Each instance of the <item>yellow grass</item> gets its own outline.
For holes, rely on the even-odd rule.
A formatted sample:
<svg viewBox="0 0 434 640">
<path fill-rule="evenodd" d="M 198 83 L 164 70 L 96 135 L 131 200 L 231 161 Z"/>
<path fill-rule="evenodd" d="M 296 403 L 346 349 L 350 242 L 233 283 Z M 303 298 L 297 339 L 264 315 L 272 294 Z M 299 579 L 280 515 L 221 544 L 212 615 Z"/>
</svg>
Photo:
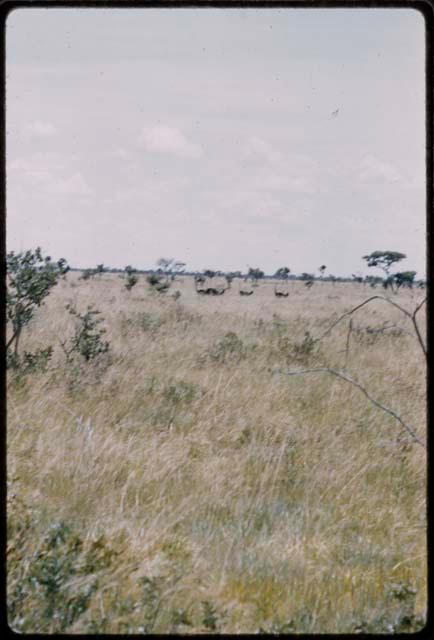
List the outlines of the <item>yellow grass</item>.
<svg viewBox="0 0 434 640">
<path fill-rule="evenodd" d="M 406 436 L 398 422 L 371 404 L 356 388 L 325 373 L 288 377 L 274 370 L 323 366 L 343 368 L 348 324 L 342 321 L 319 345 L 319 352 L 295 354 L 293 346 L 302 343 L 307 330 L 315 338 L 335 319 L 377 291 L 352 283 L 316 283 L 310 291 L 300 283 L 289 283 L 289 298 L 275 299 L 272 283 L 263 282 L 250 297 L 239 296 L 236 280 L 223 297 L 197 296 L 189 276 L 171 285 L 182 293 L 179 300 L 150 291 L 143 275 L 130 293 L 117 275 L 106 275 L 84 283 L 75 272 L 57 286 L 23 333 L 21 348 L 29 351 L 52 344 L 55 350 L 48 370 L 8 381 L 9 571 L 9 600 L 15 603 L 8 622 L 19 629 L 18 619 L 31 619 L 27 631 L 56 631 L 56 618 L 43 624 L 30 612 L 41 592 L 18 599 L 17 585 L 24 583 L 50 524 L 64 522 L 78 534 L 86 548 L 103 534 L 105 547 L 118 555 L 95 573 L 99 580 L 82 614 L 63 630 L 77 632 L 190 632 L 244 633 L 288 628 L 301 632 L 351 632 L 359 625 L 394 625 L 404 614 L 425 620 L 426 600 L 425 450 Z M 407 318 L 386 302 L 374 301 L 355 315 L 346 370 L 376 399 L 396 412 L 425 440 L 425 359 Z M 83 312 L 90 303 L 102 312 L 111 351 L 96 363 L 67 365 L 58 341 L 72 335 L 74 324 L 64 305 L 71 300 Z M 403 291 L 392 298 L 411 311 L 423 297 L 423 291 Z M 404 333 L 367 334 L 365 327 L 380 327 L 385 320 L 396 323 Z M 231 331 L 242 341 L 232 352 L 222 338 Z M 142 622 L 153 596 L 160 602 L 150 622 Z M 155 592 L 143 596 L 143 578 L 148 579 Z M 419 320 L 424 331 L 424 311 Z"/>
</svg>

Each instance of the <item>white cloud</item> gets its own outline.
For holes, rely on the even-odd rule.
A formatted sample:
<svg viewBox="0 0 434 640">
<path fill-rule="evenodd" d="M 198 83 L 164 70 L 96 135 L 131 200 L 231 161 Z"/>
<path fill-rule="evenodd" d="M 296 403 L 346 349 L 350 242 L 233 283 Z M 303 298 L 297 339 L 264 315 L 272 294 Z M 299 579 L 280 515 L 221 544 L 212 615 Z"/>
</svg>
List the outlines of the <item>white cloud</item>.
<svg viewBox="0 0 434 640">
<path fill-rule="evenodd" d="M 46 188 L 50 193 L 58 195 L 63 195 L 86 196 L 92 194 L 93 190 L 89 186 L 81 173 L 76 173 L 72 175 L 53 182 Z"/>
<path fill-rule="evenodd" d="M 128 153 L 125 149 L 121 148 L 117 148 L 109 154 L 111 157 L 123 159 L 127 159 L 128 157 Z"/>
<path fill-rule="evenodd" d="M 65 170 L 65 164 L 62 159 L 63 155 L 55 153 L 34 153 L 27 158 L 19 157 L 7 163 L 7 171 L 9 179 L 9 188 L 18 188 L 22 191 L 30 190 L 43 195 L 78 196 L 90 196 L 93 192 L 81 172 L 72 173 Z"/>
<path fill-rule="evenodd" d="M 275 191 L 282 191 L 292 194 L 306 194 L 306 195 L 314 193 L 317 188 L 317 185 L 312 177 L 308 175 L 297 175 L 289 170 L 286 174 L 282 172 L 275 172 L 267 171 L 256 184 L 257 190 Z"/>
<path fill-rule="evenodd" d="M 53 136 L 58 132 L 54 125 L 48 122 L 35 121 L 28 124 L 25 128 L 26 133 L 31 137 L 40 138 L 44 138 Z"/>
<path fill-rule="evenodd" d="M 37 171 L 53 171 L 55 172 L 65 168 L 66 162 L 66 156 L 62 154 L 54 152 L 35 152 L 37 153 L 32 153 L 25 157 L 21 156 L 11 159 L 7 158 L 7 170 L 14 172 L 29 173 Z"/>
<path fill-rule="evenodd" d="M 358 180 L 363 183 L 394 183 L 406 181 L 401 172 L 393 165 L 391 163 L 385 162 L 372 155 L 367 155 L 361 160 L 358 170 Z"/>
<path fill-rule="evenodd" d="M 269 164 L 273 164 L 282 160 L 282 154 L 273 148 L 273 146 L 258 136 L 252 136 L 248 140 L 244 150 L 243 160 L 249 162 L 264 162 Z"/>
<path fill-rule="evenodd" d="M 148 152 L 166 154 L 189 158 L 200 158 L 203 154 L 201 145 L 190 142 L 179 129 L 172 127 L 157 125 L 159 126 L 143 127 L 139 139 L 139 145 Z"/>
</svg>

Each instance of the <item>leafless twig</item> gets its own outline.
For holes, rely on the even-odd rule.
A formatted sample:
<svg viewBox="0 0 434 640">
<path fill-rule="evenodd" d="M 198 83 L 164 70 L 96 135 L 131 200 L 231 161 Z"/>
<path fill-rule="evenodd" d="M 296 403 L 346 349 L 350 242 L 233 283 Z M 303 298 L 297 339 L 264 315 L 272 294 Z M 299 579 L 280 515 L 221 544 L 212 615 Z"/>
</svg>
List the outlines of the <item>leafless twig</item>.
<svg viewBox="0 0 434 640">
<path fill-rule="evenodd" d="M 345 354 L 345 364 L 346 366 L 349 354 L 350 339 L 353 327 L 353 325 L 352 318 L 350 318 L 347 336 Z"/>
<path fill-rule="evenodd" d="M 372 301 L 377 299 L 385 301 L 397 308 L 407 316 L 412 322 L 418 340 L 426 359 L 427 357 L 427 351 L 426 346 L 423 340 L 417 323 L 416 316 L 421 307 L 426 303 L 426 298 L 418 304 L 414 311 L 410 312 L 399 304 L 387 298 L 377 295 L 369 298 L 349 311 L 345 313 L 329 326 L 328 329 L 315 339 L 315 343 L 319 341 L 329 334 L 335 326 L 345 318 L 351 315 L 364 306 Z"/>
<path fill-rule="evenodd" d="M 64 353 L 66 358 L 66 362 L 68 363 L 70 359 L 71 353 L 73 352 L 74 348 L 74 346 L 72 346 L 68 351 L 66 348 L 66 341 L 62 341 L 58 336 L 57 338 L 59 343 Z"/>
<path fill-rule="evenodd" d="M 366 396 L 371 403 L 396 419 L 412 438 L 416 442 L 426 449 L 426 445 L 418 437 L 410 426 L 406 424 L 398 414 L 394 411 L 385 406 L 373 398 L 360 383 L 357 382 L 341 371 L 324 367 L 318 368 L 295 370 L 290 370 L 283 372 L 289 375 L 299 375 L 311 373 L 328 373 L 342 379 L 356 387 Z"/>
</svg>

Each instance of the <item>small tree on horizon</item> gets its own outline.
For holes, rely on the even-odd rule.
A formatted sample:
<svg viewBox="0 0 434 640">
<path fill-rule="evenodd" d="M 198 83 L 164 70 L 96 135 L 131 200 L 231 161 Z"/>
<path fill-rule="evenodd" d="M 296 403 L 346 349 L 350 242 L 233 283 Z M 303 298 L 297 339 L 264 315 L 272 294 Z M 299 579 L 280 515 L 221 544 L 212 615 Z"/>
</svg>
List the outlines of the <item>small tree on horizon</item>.
<svg viewBox="0 0 434 640">
<path fill-rule="evenodd" d="M 324 275 L 325 271 L 327 268 L 327 266 L 323 264 L 318 269 L 320 273 L 320 278 L 322 279 Z"/>
<path fill-rule="evenodd" d="M 124 270 L 126 275 L 126 279 L 125 288 L 129 291 L 137 284 L 138 280 L 138 278 L 136 274 L 137 270 L 130 265 L 127 265 Z"/>
<path fill-rule="evenodd" d="M 84 269 L 82 272 L 82 273 L 79 278 L 81 280 L 88 280 L 94 277 L 96 272 L 95 271 L 94 269 Z"/>
<path fill-rule="evenodd" d="M 171 272 L 171 281 L 175 280 L 176 276 L 182 275 L 185 271 L 186 263 L 181 261 L 173 261 L 173 262 L 170 268 Z"/>
<path fill-rule="evenodd" d="M 209 269 L 205 269 L 203 271 L 203 275 L 207 278 L 213 279 L 216 275 L 216 271 Z"/>
<path fill-rule="evenodd" d="M 414 283 L 415 278 L 417 271 L 405 271 L 403 272 L 398 272 L 394 274 L 394 280 L 398 289 L 402 286 L 412 288 Z"/>
<path fill-rule="evenodd" d="M 257 268 L 253 268 L 249 267 L 249 272 L 248 270 L 247 278 L 251 280 L 253 286 L 257 286 L 260 279 L 264 278 L 265 274 L 261 269 Z"/>
<path fill-rule="evenodd" d="M 385 274 L 383 285 L 386 289 L 389 285 L 393 292 L 394 276 L 390 274 L 390 269 L 392 265 L 406 258 L 407 256 L 401 252 L 377 250 L 368 255 L 362 256 L 362 259 L 366 260 L 368 267 L 377 267 L 383 270 Z"/>
<path fill-rule="evenodd" d="M 232 282 L 235 277 L 237 277 L 237 272 L 228 272 L 224 274 L 224 277 L 228 285 L 229 290 L 231 287 Z"/>
<path fill-rule="evenodd" d="M 361 284 L 364 282 L 363 276 L 359 274 L 352 274 L 352 278 L 354 282 Z"/>
<path fill-rule="evenodd" d="M 300 279 L 302 280 L 309 281 L 313 281 L 315 278 L 314 274 L 304 272 L 300 275 Z"/>
<path fill-rule="evenodd" d="M 277 278 L 286 281 L 288 278 L 290 272 L 289 268 L 285 266 L 286 267 L 281 267 L 277 269 L 274 275 Z"/>
</svg>

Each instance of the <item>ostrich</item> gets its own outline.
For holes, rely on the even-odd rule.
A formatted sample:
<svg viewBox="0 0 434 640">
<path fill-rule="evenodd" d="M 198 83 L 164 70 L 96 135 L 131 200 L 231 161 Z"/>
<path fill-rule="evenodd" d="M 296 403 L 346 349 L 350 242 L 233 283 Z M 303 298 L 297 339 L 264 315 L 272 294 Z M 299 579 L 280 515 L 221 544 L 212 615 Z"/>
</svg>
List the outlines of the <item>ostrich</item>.
<svg viewBox="0 0 434 640">
<path fill-rule="evenodd" d="M 223 295 L 229 287 L 223 288 L 207 287 L 203 287 L 199 288 L 198 285 L 199 284 L 203 285 L 206 280 L 205 276 L 201 275 L 196 275 L 194 278 L 194 283 L 196 292 L 200 295 L 210 295 L 214 296 L 219 295 Z"/>
<path fill-rule="evenodd" d="M 239 295 L 244 296 L 249 296 L 253 294 L 254 293 L 254 289 L 253 288 L 249 289 L 251 290 L 241 289 L 239 285 Z M 244 280 L 245 283 L 247 283 L 249 278 L 245 277 Z"/>
<path fill-rule="evenodd" d="M 285 297 L 285 298 L 289 296 L 289 292 L 278 291 L 275 285 L 274 290 L 274 294 L 275 296 L 280 298 L 281 297 Z"/>
</svg>

